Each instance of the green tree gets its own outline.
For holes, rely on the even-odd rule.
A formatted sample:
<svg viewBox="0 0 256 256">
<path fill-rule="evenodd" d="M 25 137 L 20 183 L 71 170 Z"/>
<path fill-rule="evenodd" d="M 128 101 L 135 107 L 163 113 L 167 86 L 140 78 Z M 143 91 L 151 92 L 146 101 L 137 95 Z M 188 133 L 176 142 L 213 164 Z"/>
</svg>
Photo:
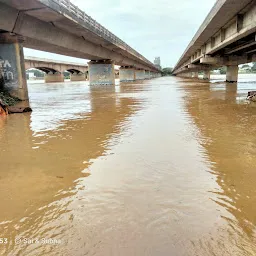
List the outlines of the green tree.
<svg viewBox="0 0 256 256">
<path fill-rule="evenodd" d="M 31 69 L 26 71 L 27 75 L 29 73 L 34 73 L 35 77 L 44 77 L 44 72 L 40 70 L 36 69 Z"/>
<path fill-rule="evenodd" d="M 168 76 L 172 75 L 172 72 L 173 68 L 163 68 L 162 71 L 162 75 L 164 76 Z"/>
<path fill-rule="evenodd" d="M 63 72 L 65 79 L 70 79 L 70 72 L 66 71 Z"/>
<path fill-rule="evenodd" d="M 224 66 L 218 69 L 220 72 L 220 74 L 226 74 L 227 70 L 227 68 L 228 67 Z"/>
<path fill-rule="evenodd" d="M 256 62 L 253 62 L 253 66 L 251 68 L 252 72 L 256 72 Z"/>
<path fill-rule="evenodd" d="M 251 67 L 247 64 L 244 65 L 240 68 L 245 69 L 250 69 Z"/>
</svg>

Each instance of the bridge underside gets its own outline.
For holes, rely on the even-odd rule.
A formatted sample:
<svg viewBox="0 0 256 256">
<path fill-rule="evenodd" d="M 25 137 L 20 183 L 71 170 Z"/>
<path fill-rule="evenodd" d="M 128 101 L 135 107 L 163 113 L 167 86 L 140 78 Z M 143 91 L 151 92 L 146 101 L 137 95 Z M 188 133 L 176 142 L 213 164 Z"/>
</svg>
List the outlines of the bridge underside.
<svg viewBox="0 0 256 256">
<path fill-rule="evenodd" d="M 88 24 L 86 24 L 71 13 L 68 13 L 66 9 L 53 1 L 29 0 L 25 1 L 15 0 L 10 1 L 0 0 L 0 30 L 7 32 L 11 32 L 22 36 L 24 40 L 24 47 L 70 56 L 92 60 L 112 60 L 117 65 L 128 65 L 147 70 L 156 72 L 160 72 L 153 64 L 140 55 L 133 54 L 130 49 L 124 47 L 118 44 L 115 44 L 105 39 L 89 29 Z"/>
<path fill-rule="evenodd" d="M 72 81 L 78 81 L 85 80 L 89 71 L 90 80 L 90 84 L 114 84 L 114 65 L 127 66 L 131 66 L 135 69 L 139 69 L 156 73 L 161 71 L 141 55 L 112 34 L 95 21 L 93 25 L 85 19 L 86 15 L 77 8 L 75 13 L 65 6 L 66 1 L 38 0 L 28 0 L 24 1 L 16 0 L 9 1 L 5 0 L 0 0 L 0 54 L 1 58 L 0 62 L 2 65 L 0 74 L 3 78 L 4 82 L 4 89 L 9 91 L 13 95 L 23 100 L 28 100 L 28 96 L 25 72 L 25 69 L 34 68 L 41 69 L 45 74 L 45 82 L 61 82 L 64 80 L 63 73 L 66 70 L 72 74 L 70 76 Z M 24 60 L 23 47 L 55 53 L 63 55 L 87 59 L 91 60 L 91 64 L 88 71 L 80 68 L 82 67 L 67 67 L 52 63 L 46 66 L 44 63 L 29 64 L 25 67 L 26 64 Z M 110 37 L 106 38 L 105 33 L 106 31 Z M 103 28 L 104 33 L 97 28 Z M 101 65 L 105 65 L 104 69 Z M 81 12 L 83 16 L 81 19 Z"/>
<path fill-rule="evenodd" d="M 232 0 L 219 1 L 216 4 L 195 36 L 173 71 L 173 75 L 191 77 L 191 72 L 196 72 L 203 71 L 204 73 L 223 66 L 227 66 L 227 82 L 236 82 L 238 77 L 238 65 L 256 61 L 256 0 L 237 1 L 235 4 Z M 223 12 L 226 12 L 225 16 Z"/>
<path fill-rule="evenodd" d="M 29 107 L 28 94 L 25 69 L 36 68 L 45 72 L 45 82 L 49 83 L 52 82 L 64 82 L 63 71 L 67 70 L 70 74 L 71 81 L 83 81 L 87 79 L 87 73 L 89 70 L 90 83 L 92 85 L 115 85 L 115 75 L 114 62 L 110 60 L 90 61 L 88 71 L 88 67 L 79 67 L 63 65 L 59 63 L 55 64 L 51 63 L 45 63 L 33 61 L 24 61 L 23 45 L 24 41 L 22 37 L 9 33 L 0 33 L 0 76 L 5 84 L 1 84 L 0 90 L 8 91 L 11 95 L 25 101 Z M 145 73 L 145 69 L 141 71 Z"/>
</svg>

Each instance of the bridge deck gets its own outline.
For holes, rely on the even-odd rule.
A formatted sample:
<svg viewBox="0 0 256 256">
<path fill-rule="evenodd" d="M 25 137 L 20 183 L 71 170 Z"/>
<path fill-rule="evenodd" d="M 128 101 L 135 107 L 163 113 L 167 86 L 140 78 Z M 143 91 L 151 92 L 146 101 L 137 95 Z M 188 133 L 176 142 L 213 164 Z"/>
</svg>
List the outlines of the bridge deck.
<svg viewBox="0 0 256 256">
<path fill-rule="evenodd" d="M 245 0 L 241 1 L 227 0 L 218 0 L 191 41 L 183 54 L 174 68 L 174 73 L 183 66 L 192 63 L 200 62 L 201 57 L 207 54 L 214 54 L 218 53 L 223 56 L 223 52 L 217 52 L 221 49 L 230 45 L 232 49 L 233 47 L 232 43 L 237 42 L 239 46 L 240 44 L 239 40 L 244 37 L 248 36 L 256 31 L 256 15 L 255 11 L 256 9 L 255 0 Z M 225 50 L 225 54 L 232 53 Z"/>
</svg>

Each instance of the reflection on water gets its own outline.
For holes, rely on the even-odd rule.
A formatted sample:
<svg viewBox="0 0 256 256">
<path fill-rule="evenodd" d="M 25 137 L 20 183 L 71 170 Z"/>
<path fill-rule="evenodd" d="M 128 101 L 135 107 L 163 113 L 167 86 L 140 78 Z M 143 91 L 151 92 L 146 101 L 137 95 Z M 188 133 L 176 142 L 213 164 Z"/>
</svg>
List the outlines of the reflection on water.
<svg viewBox="0 0 256 256">
<path fill-rule="evenodd" d="M 1 203 L 0 220 L 0 237 L 8 237 L 8 245 L 0 245 L 0 254 L 7 255 L 170 255 L 256 255 L 256 229 L 255 146 L 255 131 L 256 105 L 244 101 L 248 90 L 255 90 L 256 77 L 244 76 L 238 84 L 226 84 L 217 76 L 212 83 L 171 77 L 155 79 L 137 83 L 123 84 L 113 87 L 89 87 L 87 83 L 67 83 L 47 85 L 39 83 L 29 85 L 31 105 L 34 111 L 30 114 L 8 116 L 6 120 L 0 119 L 1 167 L 0 172 L 0 199 Z M 34 239 L 58 239 L 62 244 L 25 243 L 23 238 Z"/>
<path fill-rule="evenodd" d="M 230 234 L 233 239 L 236 234 L 240 236 L 237 243 L 242 250 L 240 255 L 256 255 L 255 244 L 256 204 L 256 189 L 255 185 L 256 175 L 255 170 L 256 154 L 256 150 L 254 146 L 256 142 L 255 131 L 256 133 L 256 104 L 245 100 L 248 91 L 255 90 L 255 83 L 249 81 L 256 76 L 244 76 L 238 84 L 207 84 L 197 83 L 186 81 L 181 90 L 186 90 L 185 95 L 183 97 L 185 105 L 194 122 L 198 128 L 202 137 L 201 144 L 207 151 L 209 159 L 212 164 L 212 172 L 217 178 L 217 182 L 221 189 L 212 191 L 218 195 L 216 202 L 227 209 L 232 215 L 232 217 L 223 216 L 227 221 L 230 227 Z M 235 229 L 236 233 L 232 234 Z"/>
</svg>

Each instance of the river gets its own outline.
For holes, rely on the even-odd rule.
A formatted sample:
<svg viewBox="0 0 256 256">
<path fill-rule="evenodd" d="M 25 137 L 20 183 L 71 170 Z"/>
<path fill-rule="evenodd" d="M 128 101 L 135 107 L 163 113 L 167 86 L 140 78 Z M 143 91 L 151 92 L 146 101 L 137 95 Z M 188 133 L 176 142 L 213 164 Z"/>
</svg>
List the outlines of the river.
<svg viewBox="0 0 256 256">
<path fill-rule="evenodd" d="M 87 82 L 68 82 L 57 84 L 29 83 L 29 91 L 32 113 L 10 115 L 5 119 L 0 119 L 0 203 L 0 238 L 6 238 L 6 243 L 0 244 L 0 254 L 10 256 L 50 255 L 80 256 L 85 255 L 110 256 L 149 256 L 170 255 L 181 256 L 234 255 L 239 256 L 256 255 L 256 105 L 245 100 L 248 91 L 256 89 L 256 75 L 241 75 L 238 84 L 225 84 L 222 76 L 214 76 L 211 82 L 171 77 L 165 77 L 109 87 L 89 87 Z"/>
</svg>

